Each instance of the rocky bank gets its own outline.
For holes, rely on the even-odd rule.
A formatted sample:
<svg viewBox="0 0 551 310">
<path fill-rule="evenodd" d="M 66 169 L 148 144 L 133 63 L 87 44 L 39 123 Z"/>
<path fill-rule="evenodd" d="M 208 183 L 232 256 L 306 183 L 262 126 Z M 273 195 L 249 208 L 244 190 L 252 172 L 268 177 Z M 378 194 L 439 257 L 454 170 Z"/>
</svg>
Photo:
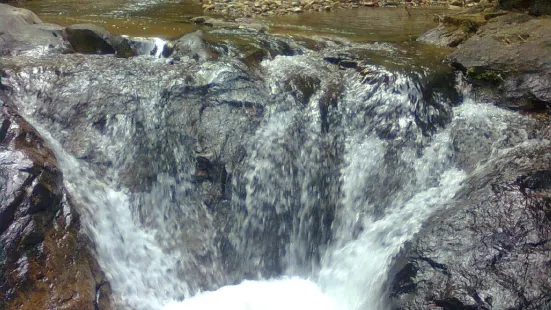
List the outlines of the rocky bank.
<svg viewBox="0 0 551 310">
<path fill-rule="evenodd" d="M 551 309 L 550 288 L 551 271 L 550 250 L 551 221 L 550 210 L 551 192 L 549 188 L 551 183 L 549 165 L 550 148 L 549 145 L 533 150 L 521 147 L 507 154 L 492 167 L 492 173 L 477 173 L 468 182 L 472 187 L 458 194 L 459 203 L 455 207 L 434 216 L 425 227 L 405 248 L 397 260 L 397 272 L 390 293 L 395 309 L 452 309 L 456 310 L 477 309 Z M 508 108 L 549 113 L 551 105 L 551 19 L 547 17 L 536 17 L 525 14 L 500 12 L 497 17 L 481 18 L 475 24 L 473 15 L 454 16 L 418 39 L 423 42 L 445 46 L 458 46 L 444 61 L 458 70 L 472 86 L 472 94 L 480 100 Z M 499 1 L 502 8 L 530 10 L 534 15 L 546 12 L 547 2 L 525 1 L 517 7 L 512 1 Z M 545 139 L 549 138 L 548 128 L 537 134 Z"/>
<path fill-rule="evenodd" d="M 497 9 L 480 12 L 474 11 L 461 14 L 443 17 L 439 26 L 418 38 L 420 42 L 442 46 L 458 47 L 446 57 L 445 61 L 464 74 L 466 79 L 474 86 L 474 90 L 480 98 L 492 101 L 500 105 L 512 108 L 533 109 L 548 109 L 551 102 L 550 92 L 551 82 L 551 31 L 551 18 L 544 16 L 539 17 L 523 13 L 513 13 Z M 536 14 L 549 13 L 547 4 L 537 1 L 525 1 L 524 9 Z M 505 0 L 497 4 L 503 8 L 511 8 Z"/>
</svg>

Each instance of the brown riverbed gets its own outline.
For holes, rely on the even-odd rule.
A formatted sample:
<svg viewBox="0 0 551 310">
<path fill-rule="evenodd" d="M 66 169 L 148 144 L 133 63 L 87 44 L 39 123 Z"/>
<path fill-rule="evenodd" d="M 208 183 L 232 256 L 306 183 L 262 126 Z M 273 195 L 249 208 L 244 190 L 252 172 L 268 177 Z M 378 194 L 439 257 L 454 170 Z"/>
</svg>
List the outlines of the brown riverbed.
<svg viewBox="0 0 551 310">
<path fill-rule="evenodd" d="M 113 33 L 140 36 L 178 37 L 183 33 L 194 30 L 195 26 L 189 22 L 190 17 L 203 15 L 201 4 L 193 1 L 137 0 L 43 0 L 27 2 L 23 5 L 38 14 L 44 21 L 65 25 L 80 23 L 94 23 L 100 25 Z M 402 8 L 359 8 L 346 10 L 338 10 L 331 12 L 315 12 L 282 16 L 262 18 L 261 21 L 270 25 L 271 32 L 288 34 L 333 36 L 342 37 L 355 41 L 379 41 L 392 42 L 412 40 L 423 32 L 435 26 L 434 18 L 435 14 L 442 14 L 446 10 L 431 8 L 419 8 L 406 10 Z"/>
</svg>

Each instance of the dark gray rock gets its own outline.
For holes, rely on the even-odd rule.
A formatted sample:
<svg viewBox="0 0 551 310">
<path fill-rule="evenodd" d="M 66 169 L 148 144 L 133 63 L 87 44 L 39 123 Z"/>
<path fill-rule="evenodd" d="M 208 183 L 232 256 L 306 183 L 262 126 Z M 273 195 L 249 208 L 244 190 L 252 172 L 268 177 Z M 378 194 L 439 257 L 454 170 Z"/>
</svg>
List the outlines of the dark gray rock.
<svg viewBox="0 0 551 310">
<path fill-rule="evenodd" d="M 98 26 L 91 24 L 77 24 L 67 27 L 63 32 L 63 36 L 71 45 L 76 52 L 86 54 L 115 54 L 120 57 L 129 57 L 134 55 L 128 40 L 120 36 L 111 35 L 108 31 Z"/>
<path fill-rule="evenodd" d="M 437 27 L 432 29 L 425 33 L 416 40 L 419 42 L 445 47 L 455 47 L 467 39 L 468 35 L 462 30 L 457 27 L 448 27 L 444 25 L 440 25 Z"/>
<path fill-rule="evenodd" d="M 542 103 L 551 104 L 551 43 L 551 19 L 543 18 L 533 18 L 527 15 L 519 14 L 510 14 L 493 19 L 486 25 L 480 28 L 477 33 L 462 44 L 451 54 L 445 60 L 465 72 L 468 78 L 476 84 L 487 86 L 495 90 L 504 100 L 503 104 L 517 106 L 515 107 L 531 106 L 535 103 Z"/>
<path fill-rule="evenodd" d="M 243 145 L 254 132 L 262 120 L 265 103 L 270 101 L 264 84 L 249 72 L 248 68 L 236 58 L 224 62 L 201 63 L 187 57 L 172 65 L 140 57 L 125 59 L 92 55 L 67 54 L 37 65 L 45 70 L 40 76 L 33 76 L 45 82 L 48 86 L 39 91 L 39 83 L 29 83 L 25 76 L 34 70 L 35 64 L 7 70 L 6 84 L 19 93 L 20 86 L 32 84 L 29 92 L 22 92 L 24 102 L 32 102 L 33 117 L 47 128 L 69 153 L 89 163 L 100 180 L 112 178 L 123 188 L 128 189 L 132 204 L 144 219 L 144 225 L 155 225 L 151 220 L 151 204 L 163 205 L 171 218 L 178 219 L 174 224 L 157 228 L 168 234 L 178 234 L 174 246 L 185 247 L 196 259 L 182 265 L 182 274 L 196 279 L 201 289 L 214 288 L 224 279 L 217 270 L 225 267 L 217 250 L 209 227 L 214 225 L 208 212 L 229 199 L 231 177 L 244 155 Z M 181 216 L 179 205 L 185 205 L 202 219 Z M 157 196 L 159 191 L 174 191 L 173 194 Z M 37 96 L 41 92 L 39 103 L 26 95 Z M 198 236 L 196 231 L 207 231 Z M 97 86 L 90 90 L 90 83 Z"/>
<path fill-rule="evenodd" d="M 198 31 L 191 33 L 186 34 L 177 40 L 172 44 L 172 57 L 178 59 L 185 57 L 189 57 L 199 61 L 200 60 L 202 61 L 207 60 L 213 57 L 213 53 L 209 49 L 204 39 L 204 33 L 202 30 L 198 30 Z"/>
<path fill-rule="evenodd" d="M 551 243 L 549 236 L 551 229 L 551 172 L 549 165 L 550 156 L 548 152 L 549 144 L 544 143 L 539 146 L 519 146 L 480 169 L 467 180 L 453 203 L 447 210 L 433 216 L 426 226 L 405 249 L 397 261 L 398 271 L 396 277 L 392 280 L 391 297 L 394 309 L 446 309 L 463 310 L 494 309 L 498 310 L 549 309 L 551 292 Z"/>
</svg>

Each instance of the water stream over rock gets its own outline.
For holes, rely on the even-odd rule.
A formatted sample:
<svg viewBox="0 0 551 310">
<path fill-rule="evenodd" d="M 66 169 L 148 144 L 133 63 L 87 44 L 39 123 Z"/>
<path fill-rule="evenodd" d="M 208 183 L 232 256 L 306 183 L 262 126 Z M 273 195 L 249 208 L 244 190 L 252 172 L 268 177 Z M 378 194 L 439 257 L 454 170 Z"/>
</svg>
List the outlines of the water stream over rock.
<svg viewBox="0 0 551 310">
<path fill-rule="evenodd" d="M 231 42 L 217 43 L 222 52 L 217 59 L 205 60 L 184 57 L 176 61 L 145 55 L 127 59 L 93 55 L 21 55 L 12 57 L 4 82 L 21 115 L 41 133 L 55 153 L 68 195 L 81 214 L 84 232 L 94 241 L 94 252 L 112 288 L 114 301 L 119 309 L 283 309 L 376 310 L 391 308 L 389 297 L 395 257 L 433 215 L 455 207 L 457 193 L 470 190 L 472 175 L 496 168 L 491 163 L 527 140 L 535 149 L 548 142 L 539 132 L 541 125 L 536 119 L 476 101 L 456 83 L 454 74 L 412 63 L 397 45 L 327 42 L 313 49 L 302 42 L 267 36 L 255 38 L 258 44 L 271 43 L 273 56 L 251 63 L 239 58 L 239 48 Z M 380 60 L 382 52 L 396 57 L 393 67 Z"/>
</svg>

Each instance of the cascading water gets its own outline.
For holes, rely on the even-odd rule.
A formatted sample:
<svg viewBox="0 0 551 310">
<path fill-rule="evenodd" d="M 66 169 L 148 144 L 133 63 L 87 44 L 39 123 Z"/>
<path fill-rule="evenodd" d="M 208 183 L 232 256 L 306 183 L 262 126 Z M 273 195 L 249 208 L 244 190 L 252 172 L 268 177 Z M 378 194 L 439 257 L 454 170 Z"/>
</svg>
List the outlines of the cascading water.
<svg viewBox="0 0 551 310">
<path fill-rule="evenodd" d="M 65 56 L 59 61 L 47 58 L 12 72 L 9 79 L 21 111 L 48 140 L 59 161 L 69 196 L 81 213 L 86 232 L 94 241 L 97 258 L 112 286 L 117 305 L 124 309 L 281 309 L 378 310 L 386 308 L 386 284 L 393 258 L 434 211 L 450 206 L 465 177 L 482 161 L 489 161 L 495 153 L 527 138 L 520 125 L 525 117 L 467 99 L 456 108 L 440 94 L 427 92 L 422 79 L 431 72 L 405 73 L 363 63 L 363 69 L 343 69 L 324 61 L 322 53 L 307 51 L 304 55 L 279 56 L 252 70 L 238 60 L 224 58 L 199 64 L 192 60 L 173 65 L 160 60 Z M 482 158 L 473 148 L 488 150 Z M 473 136 L 479 137 L 477 146 L 469 144 Z M 72 98 L 74 94 L 82 94 L 79 101 Z M 206 169 L 197 163 L 208 162 Z M 512 123 L 517 130 L 508 130 Z"/>
</svg>

